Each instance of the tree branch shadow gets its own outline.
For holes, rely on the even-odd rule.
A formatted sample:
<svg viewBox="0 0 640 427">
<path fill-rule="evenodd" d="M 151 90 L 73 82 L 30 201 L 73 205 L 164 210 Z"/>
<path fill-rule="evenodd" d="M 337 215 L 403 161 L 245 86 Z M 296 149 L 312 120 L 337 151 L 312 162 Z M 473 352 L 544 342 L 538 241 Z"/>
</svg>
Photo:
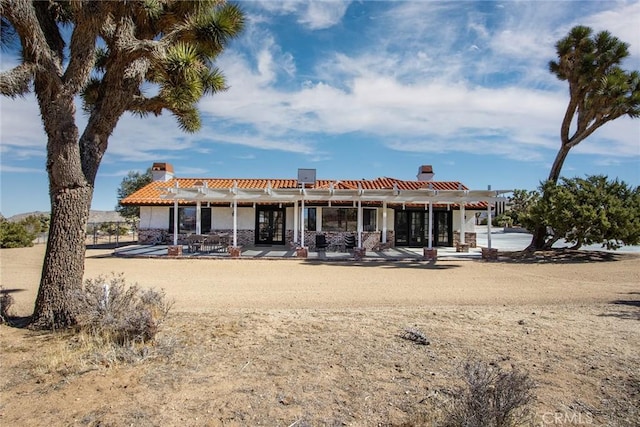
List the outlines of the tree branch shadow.
<svg viewBox="0 0 640 427">
<path fill-rule="evenodd" d="M 637 254 L 619 253 L 601 251 L 562 249 L 553 249 L 542 251 L 507 251 L 499 253 L 499 262 L 508 263 L 541 264 L 545 263 L 556 264 L 574 264 L 600 262 L 615 262 L 630 259 L 638 258 Z"/>
<path fill-rule="evenodd" d="M 640 299 L 619 299 L 610 302 L 610 304 L 617 306 L 620 310 L 613 312 L 600 314 L 599 316 L 604 317 L 615 317 L 620 319 L 631 320 L 640 320 Z M 640 292 L 629 292 L 628 295 L 640 295 Z"/>
</svg>

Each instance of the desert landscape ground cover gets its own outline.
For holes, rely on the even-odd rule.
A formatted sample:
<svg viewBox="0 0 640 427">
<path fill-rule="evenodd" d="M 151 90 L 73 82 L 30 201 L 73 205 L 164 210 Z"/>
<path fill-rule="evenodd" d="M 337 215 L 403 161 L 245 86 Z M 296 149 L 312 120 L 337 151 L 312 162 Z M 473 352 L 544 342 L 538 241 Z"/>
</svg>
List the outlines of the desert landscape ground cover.
<svg viewBox="0 0 640 427">
<path fill-rule="evenodd" d="M 579 425 L 640 426 L 640 259 L 637 255 L 549 256 L 493 262 L 471 261 L 405 262 L 313 262 L 297 260 L 128 259 L 112 257 L 109 250 L 88 250 L 85 276 L 90 279 L 102 274 L 123 273 L 128 282 L 164 290 L 175 304 L 154 345 L 147 346 L 134 360 L 125 361 L 103 349 L 86 346 L 74 335 L 42 333 L 0 325 L 1 360 L 0 424 L 20 426 L 170 426 L 319 426 L 436 425 L 461 383 L 461 366 L 473 359 L 508 369 L 514 366 L 529 373 L 537 387 L 529 425 Z M 0 250 L 1 284 L 14 298 L 13 314 L 24 317 L 32 311 L 45 247 L 41 245 L 33 248 Z M 430 340 L 427 346 L 400 337 L 407 327 L 422 331 Z"/>
</svg>

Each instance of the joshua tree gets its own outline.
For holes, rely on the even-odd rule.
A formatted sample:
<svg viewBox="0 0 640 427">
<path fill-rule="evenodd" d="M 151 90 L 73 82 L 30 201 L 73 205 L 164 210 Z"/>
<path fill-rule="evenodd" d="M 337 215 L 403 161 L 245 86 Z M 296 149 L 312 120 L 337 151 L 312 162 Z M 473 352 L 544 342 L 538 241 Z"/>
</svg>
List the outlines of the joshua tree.
<svg viewBox="0 0 640 427">
<path fill-rule="evenodd" d="M 562 39 L 555 43 L 558 59 L 549 63 L 550 72 L 556 75 L 561 80 L 568 82 L 570 99 L 562 122 L 560 134 L 561 145 L 547 179 L 555 185 L 560 177 L 561 170 L 569 151 L 606 123 L 625 115 L 634 118 L 640 117 L 640 73 L 636 71 L 625 71 L 620 66 L 623 59 L 629 56 L 628 45 L 604 30 L 594 35 L 591 28 L 583 26 L 576 26 Z M 541 249 L 546 247 L 546 226 L 540 223 L 534 234 L 530 249 Z"/>
<path fill-rule="evenodd" d="M 200 129 L 200 115 L 195 105 L 202 96 L 226 89 L 224 76 L 212 63 L 231 39 L 239 34 L 244 24 L 244 15 L 238 7 L 219 0 L 186 1 L 176 0 L 102 1 L 62 1 L 0 0 L 0 11 L 3 33 L 9 25 L 18 37 L 22 62 L 12 69 L 0 74 L 0 94 L 11 97 L 21 96 L 34 89 L 47 138 L 47 167 L 51 207 L 50 232 L 39 289 L 31 325 L 38 328 L 62 328 L 76 324 L 78 309 L 69 296 L 82 285 L 85 252 L 84 237 L 96 176 L 110 136 L 123 113 L 130 112 L 142 116 L 149 114 L 159 115 L 166 109 L 176 118 L 181 129 L 192 133 Z M 76 124 L 76 95 L 82 95 L 84 109 L 89 117 L 86 127 L 81 133 Z M 145 97 L 142 88 L 157 88 L 153 95 Z"/>
</svg>

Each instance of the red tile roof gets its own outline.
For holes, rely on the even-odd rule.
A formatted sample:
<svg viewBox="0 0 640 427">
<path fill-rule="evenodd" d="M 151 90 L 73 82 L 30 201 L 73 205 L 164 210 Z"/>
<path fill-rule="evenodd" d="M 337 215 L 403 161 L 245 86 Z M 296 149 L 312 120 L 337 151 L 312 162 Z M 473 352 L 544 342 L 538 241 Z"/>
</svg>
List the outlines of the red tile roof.
<svg viewBox="0 0 640 427">
<path fill-rule="evenodd" d="M 135 192 L 121 201 L 121 205 L 169 205 L 175 202 L 161 197 L 167 187 L 175 187 L 177 183 L 180 188 L 188 188 L 203 184 L 212 189 L 229 189 L 234 187 L 234 183 L 241 189 L 266 189 L 269 185 L 274 189 L 299 188 L 298 181 L 294 179 L 238 179 L 216 178 L 173 178 L 167 181 L 155 181 Z M 314 186 L 307 186 L 307 188 L 320 189 L 329 189 L 333 183 L 333 189 L 351 189 L 356 190 L 360 187 L 365 190 L 371 190 L 394 189 L 394 185 L 398 190 L 413 190 L 429 188 L 436 190 L 467 190 L 468 188 L 459 182 L 427 181 L 406 181 L 393 178 L 384 177 L 371 180 L 318 180 Z"/>
</svg>

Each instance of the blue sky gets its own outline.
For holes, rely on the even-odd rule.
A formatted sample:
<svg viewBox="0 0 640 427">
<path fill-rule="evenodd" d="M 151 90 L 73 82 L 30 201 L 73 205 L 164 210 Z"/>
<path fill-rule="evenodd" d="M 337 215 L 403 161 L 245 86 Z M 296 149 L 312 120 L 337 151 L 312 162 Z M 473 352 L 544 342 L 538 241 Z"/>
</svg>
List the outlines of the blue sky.
<svg viewBox="0 0 640 427">
<path fill-rule="evenodd" d="M 249 18 L 243 37 L 234 41 L 216 63 L 226 75 L 230 90 L 202 100 L 203 128 L 198 134 L 182 134 L 171 115 L 145 119 L 123 116 L 112 136 L 97 179 L 93 209 L 112 210 L 116 204 L 116 190 L 129 170 L 143 171 L 155 161 L 170 162 L 179 177 L 295 178 L 298 168 L 316 168 L 318 178 L 354 179 L 386 176 L 413 180 L 421 164 L 432 164 L 436 180 L 460 180 L 472 189 L 510 189 L 519 188 L 534 189 L 547 175 L 558 149 L 560 124 L 568 99 L 568 87 L 548 72 L 548 62 L 556 57 L 554 44 L 576 24 L 591 26 L 596 31 L 607 30 L 632 46 L 624 68 L 640 70 L 640 1 L 395 1 L 293 1 L 239 2 Z M 34 210 L 49 211 L 48 183 L 45 168 L 46 140 L 33 95 L 20 100 L 0 99 L 1 213 L 6 216 Z M 623 118 L 604 126 L 570 153 L 562 171 L 564 176 L 603 174 L 640 186 L 640 121 Z M 15 66 L 17 59 L 9 52 L 2 52 L 1 70 Z M 83 126 L 87 119 L 79 112 L 78 123 Z"/>
</svg>

